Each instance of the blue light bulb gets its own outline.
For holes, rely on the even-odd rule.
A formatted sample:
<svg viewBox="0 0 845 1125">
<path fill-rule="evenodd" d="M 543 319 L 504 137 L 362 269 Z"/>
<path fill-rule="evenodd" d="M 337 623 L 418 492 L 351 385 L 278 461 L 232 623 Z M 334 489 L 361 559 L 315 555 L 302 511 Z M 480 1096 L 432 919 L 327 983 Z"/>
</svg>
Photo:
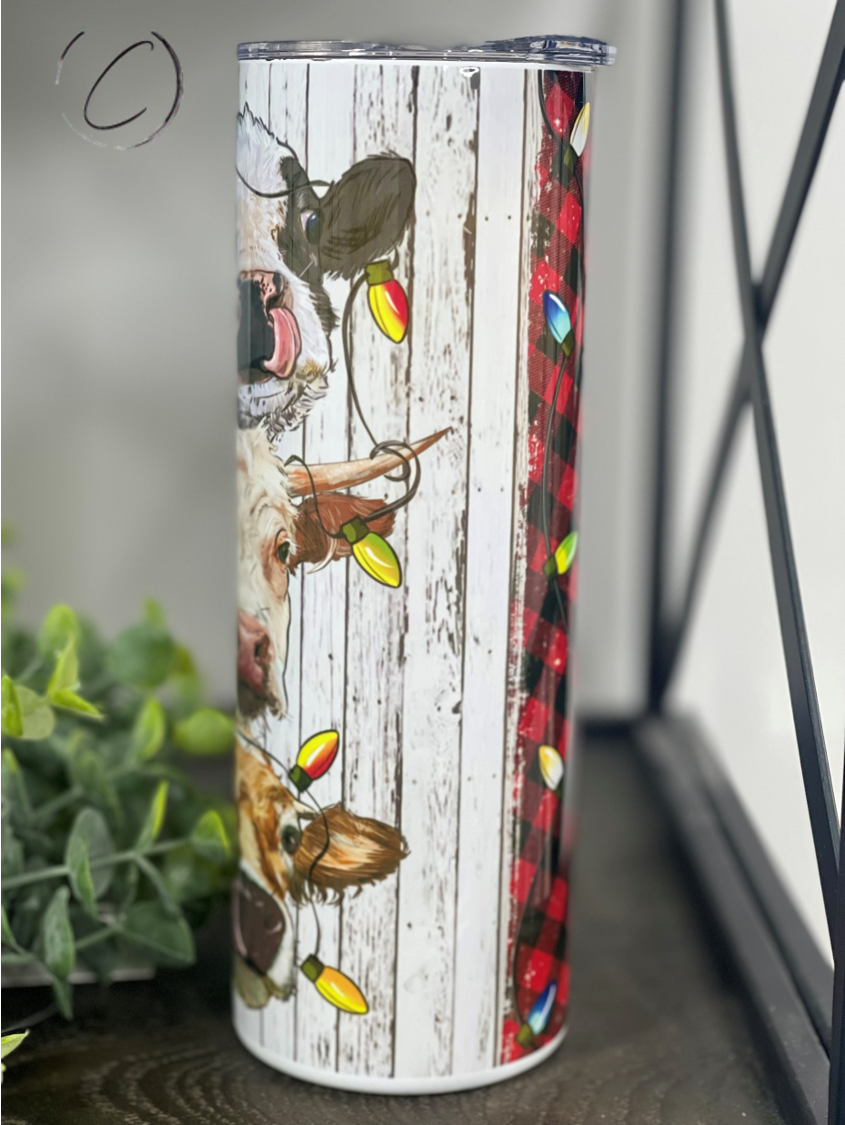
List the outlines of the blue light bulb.
<svg viewBox="0 0 845 1125">
<path fill-rule="evenodd" d="M 545 291 L 543 295 L 543 306 L 545 318 L 549 328 L 556 341 L 560 344 L 564 352 L 568 356 L 574 348 L 575 341 L 569 313 L 560 298 L 553 291 Z"/>
<path fill-rule="evenodd" d="M 534 1035 L 540 1035 L 548 1025 L 556 995 L 557 983 L 552 980 L 536 1000 L 529 1013 L 526 1021 Z"/>
<path fill-rule="evenodd" d="M 557 985 L 556 981 L 550 981 L 535 1001 L 525 1021 L 520 1028 L 516 1036 L 516 1042 L 522 1047 L 527 1049 L 533 1045 L 536 1037 L 542 1034 L 548 1026 L 557 991 Z"/>
</svg>

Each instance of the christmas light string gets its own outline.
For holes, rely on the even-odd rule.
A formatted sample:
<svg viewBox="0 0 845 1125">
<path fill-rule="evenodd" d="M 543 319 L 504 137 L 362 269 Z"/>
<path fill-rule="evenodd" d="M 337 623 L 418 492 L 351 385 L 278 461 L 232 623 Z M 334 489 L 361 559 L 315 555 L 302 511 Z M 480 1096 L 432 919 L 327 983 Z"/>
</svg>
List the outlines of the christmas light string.
<svg viewBox="0 0 845 1125">
<path fill-rule="evenodd" d="M 398 557 L 386 540 L 369 529 L 370 523 L 407 505 L 419 487 L 421 468 L 409 444 L 399 440 L 378 441 L 364 416 L 353 375 L 351 328 L 351 314 L 356 296 L 366 281 L 370 313 L 379 330 L 395 344 L 402 343 L 407 332 L 409 317 L 407 294 L 393 275 L 398 263 L 398 253 L 391 259 L 381 259 L 369 264 L 352 284 L 345 303 L 341 325 L 343 352 L 351 400 L 357 415 L 372 444 L 370 459 L 385 451 L 393 452 L 402 462 L 397 475 L 384 474 L 387 481 L 407 483 L 411 474 L 409 460 L 400 450 L 409 450 L 415 462 L 416 473 L 414 481 L 401 498 L 366 516 L 357 516 L 343 525 L 338 533 L 329 532 L 320 517 L 317 493 L 308 465 L 301 457 L 291 456 L 286 463 L 299 463 L 308 472 L 317 517 L 324 533 L 332 539 L 345 538 L 351 544 L 353 556 L 366 573 L 381 584 L 394 588 L 401 586 L 402 572 Z M 318 180 L 305 180 L 293 187 L 274 192 L 262 192 L 249 183 L 236 166 L 237 177 L 252 194 L 265 199 L 287 198 L 306 187 L 333 187 L 330 182 Z M 307 224 L 305 234 L 309 242 L 318 242 L 321 232 L 320 212 L 314 212 Z"/>
<path fill-rule="evenodd" d="M 548 485 L 554 423 L 566 362 L 577 346 L 572 394 L 573 398 L 575 422 L 567 431 L 562 461 L 568 465 L 576 432 L 580 405 L 580 391 L 582 368 L 582 349 L 576 342 L 569 312 L 558 295 L 548 290 L 543 296 L 544 316 L 555 341 L 555 358 L 561 357 L 547 423 L 542 475 L 543 503 L 543 531 L 547 557 L 544 572 L 553 585 L 564 629 L 568 631 L 568 620 L 558 578 L 570 568 L 577 546 L 577 532 L 571 530 L 553 553 L 551 546 L 549 489 Z M 519 1027 L 516 1037 L 518 1046 L 528 1049 L 548 1026 L 557 996 L 557 981 L 549 980 L 527 1014 L 523 1018 L 519 997 L 520 985 L 518 959 L 525 916 L 540 870 L 538 866 L 515 932 L 512 968 L 513 1005 Z M 582 231 L 585 212 L 585 200 L 579 162 L 586 139 L 589 117 L 589 102 L 584 104 L 576 118 L 567 143 L 554 130 L 546 109 L 543 73 L 538 71 L 538 90 L 542 115 L 547 132 L 557 147 L 557 180 L 566 187 L 572 178 L 576 182 L 581 208 Z M 538 749 L 538 766 L 545 785 L 554 793 L 563 811 L 565 766 L 559 751 L 553 745 L 543 744 Z M 582 315 L 585 284 L 583 245 L 579 259 L 579 315 Z M 580 127 L 580 151 L 575 150 L 571 140 Z"/>
<path fill-rule="evenodd" d="M 294 769 L 290 769 L 275 755 L 239 727 L 238 735 L 274 763 L 297 789 L 312 804 L 323 823 L 325 840 L 309 867 L 307 879 L 310 889 L 316 868 L 331 847 L 331 833 L 325 811 L 308 790 L 311 781 L 323 775 L 330 767 L 336 757 L 339 740 L 336 731 L 321 732 L 306 741 L 300 749 Z M 319 959 L 322 931 L 316 904 L 309 890 L 309 900 L 316 928 L 316 937 L 313 950 L 299 965 L 301 971 L 314 984 L 321 996 L 338 1009 L 352 1014 L 363 1015 L 369 1010 L 367 1001 L 357 984 L 337 969 L 326 965 Z M 309 760 L 313 763 L 315 756 L 312 747 L 316 740 L 329 735 L 334 736 L 331 750 L 319 759 L 308 773 Z M 306 784 L 302 778 L 302 774 L 309 778 Z"/>
<path fill-rule="evenodd" d="M 582 348 L 577 346 L 569 313 L 558 295 L 548 290 L 543 296 L 544 316 L 555 341 L 555 359 L 563 352 L 558 365 L 558 373 L 547 423 L 542 476 L 542 485 L 545 502 L 542 509 L 544 537 L 547 559 L 543 572 L 552 584 L 564 628 L 568 630 L 568 622 L 563 596 L 558 578 L 571 567 L 577 547 L 577 532 L 571 532 L 553 553 L 549 528 L 551 502 L 548 498 L 548 481 L 552 447 L 553 426 L 566 363 L 572 351 L 577 347 L 572 393 L 574 406 L 575 423 L 567 430 L 565 447 L 562 457 L 564 465 L 568 465 L 580 410 L 580 391 L 582 371 Z M 564 187 L 574 178 L 577 186 L 581 212 L 582 233 L 585 221 L 585 198 L 579 164 L 586 142 L 589 123 L 589 102 L 584 103 L 574 121 L 568 142 L 555 131 L 547 111 L 543 71 L 538 71 L 538 92 L 542 116 L 548 135 L 556 146 L 557 180 Z M 583 244 L 579 259 L 579 316 L 583 315 L 585 283 Z"/>
</svg>

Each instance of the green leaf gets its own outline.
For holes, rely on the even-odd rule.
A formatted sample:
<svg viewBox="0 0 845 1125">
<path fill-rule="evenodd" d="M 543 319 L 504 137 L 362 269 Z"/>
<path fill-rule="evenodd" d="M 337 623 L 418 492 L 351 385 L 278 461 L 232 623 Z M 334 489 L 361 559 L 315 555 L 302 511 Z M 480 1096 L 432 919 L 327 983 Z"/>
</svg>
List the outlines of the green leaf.
<svg viewBox="0 0 845 1125">
<path fill-rule="evenodd" d="M 148 847 L 157 839 L 163 825 L 166 808 L 169 785 L 167 781 L 161 781 L 158 785 L 152 799 L 147 816 L 136 843 L 136 850 L 142 851 Z"/>
<path fill-rule="evenodd" d="M 14 752 L 8 747 L 2 750 L 2 792 L 4 804 L 8 804 L 11 813 L 19 820 L 20 816 L 14 814 L 23 814 L 23 818 L 28 818 L 32 811 L 31 803 L 24 776 Z"/>
<path fill-rule="evenodd" d="M 150 624 L 165 630 L 167 629 L 167 620 L 163 609 L 159 603 L 151 599 L 147 599 L 144 603 L 143 612 L 145 621 Z"/>
<path fill-rule="evenodd" d="M 175 725 L 173 737 L 175 743 L 183 752 L 194 755 L 217 755 L 229 752 L 233 747 L 235 726 L 233 719 L 219 711 L 211 708 L 202 708 Z"/>
<path fill-rule="evenodd" d="M 174 662 L 166 684 L 167 690 L 176 711 L 180 715 L 186 715 L 200 706 L 203 694 L 202 681 L 189 648 L 176 644 Z"/>
<path fill-rule="evenodd" d="M 196 824 L 190 836 L 191 845 L 203 857 L 215 863 L 222 864 L 231 856 L 231 849 L 221 817 L 216 810 L 210 809 L 202 815 Z"/>
<path fill-rule="evenodd" d="M 0 920 L 2 923 L 2 944 L 6 945 L 20 952 L 24 952 L 14 935 L 6 911 L 5 906 L 0 905 Z"/>
<path fill-rule="evenodd" d="M 101 808 L 115 821 L 120 820 L 121 810 L 114 786 L 107 775 L 105 766 L 97 751 L 89 746 L 74 754 L 70 764 L 71 774 L 74 783 L 80 786 L 95 805 Z"/>
<path fill-rule="evenodd" d="M 69 879 L 74 895 L 91 918 L 98 919 L 97 900 L 109 886 L 114 868 L 106 865 L 95 867 L 92 872 L 91 860 L 103 858 L 113 853 L 111 836 L 102 814 L 91 808 L 86 808 L 79 813 L 70 832 L 65 852 L 65 863 L 69 870 Z"/>
<path fill-rule="evenodd" d="M 88 915 L 94 919 L 98 918 L 96 899 L 87 843 L 82 837 L 72 835 L 69 839 L 65 854 L 65 863 L 69 870 L 69 879 L 74 896 L 81 904 Z"/>
<path fill-rule="evenodd" d="M 178 917 L 180 913 L 177 905 L 162 874 L 150 860 L 143 856 L 138 856 L 136 860 L 139 869 L 147 878 L 155 890 L 166 913 L 172 917 Z"/>
<path fill-rule="evenodd" d="M 69 606 L 57 603 L 48 613 L 45 618 L 38 636 L 38 650 L 44 658 L 54 658 L 64 651 L 70 643 L 78 642 L 80 634 L 80 625 L 76 614 Z"/>
<path fill-rule="evenodd" d="M 55 727 L 55 715 L 48 701 L 37 693 L 19 684 L 17 688 L 17 693 L 23 720 L 23 733 L 21 737 L 26 740 L 39 741 L 50 737 Z"/>
<path fill-rule="evenodd" d="M 0 682 L 0 723 L 3 735 L 17 738 L 23 735 L 23 718 L 18 695 L 15 685 L 11 678 L 5 675 Z"/>
<path fill-rule="evenodd" d="M 109 650 L 108 662 L 114 676 L 119 680 L 144 688 L 155 687 L 166 679 L 173 665 L 175 653 L 175 646 L 167 631 L 158 624 L 145 622 L 127 629 L 119 635 Z"/>
<path fill-rule="evenodd" d="M 103 719 L 103 713 L 93 704 L 86 700 L 77 693 L 69 689 L 59 689 L 51 694 L 51 701 L 54 706 L 96 719 Z"/>
<path fill-rule="evenodd" d="M 21 873 L 24 868 L 24 851 L 22 843 L 16 838 L 8 822 L 4 817 L 2 825 L 2 877 L 11 877 Z"/>
<path fill-rule="evenodd" d="M 164 742 L 166 734 L 167 722 L 165 711 L 157 699 L 149 697 L 139 711 L 132 730 L 131 747 L 133 755 L 142 760 L 148 760 L 154 757 L 160 750 Z"/>
<path fill-rule="evenodd" d="M 4 616 L 11 613 L 14 602 L 18 594 L 25 584 L 25 577 L 19 568 L 3 566 L 0 576 L 0 607 Z"/>
<path fill-rule="evenodd" d="M 4 1058 L 18 1047 L 28 1035 L 28 1031 L 0 1036 L 0 1058 Z M 4 1063 L 0 1062 L 0 1082 L 2 1082 L 2 1076 L 6 1068 Z"/>
<path fill-rule="evenodd" d="M 73 691 L 79 686 L 79 675 L 76 637 L 72 637 L 68 642 L 58 657 L 47 688 L 47 696 L 52 700 L 57 692 L 65 690 Z"/>
<path fill-rule="evenodd" d="M 72 1006 L 72 988 L 67 980 L 52 974 L 52 980 L 51 980 L 53 995 L 60 1012 L 66 1020 L 71 1020 L 73 1015 Z"/>
<path fill-rule="evenodd" d="M 157 963 L 167 965 L 191 965 L 195 958 L 194 943 L 190 928 L 182 916 L 171 917 L 157 901 L 136 903 L 129 911 L 121 927 L 122 934 L 131 942 L 154 954 Z"/>
<path fill-rule="evenodd" d="M 164 879 L 173 898 L 179 903 L 205 898 L 213 894 L 217 886 L 219 875 L 218 869 L 200 856 L 188 844 L 167 853 L 164 863 Z"/>
<path fill-rule="evenodd" d="M 115 845 L 104 816 L 96 809 L 89 809 L 79 811 L 73 823 L 68 840 L 68 847 L 73 839 L 82 839 L 88 850 L 88 856 L 92 863 L 114 853 Z M 92 867 L 93 888 L 98 899 L 108 891 L 115 868 L 110 866 Z"/>
<path fill-rule="evenodd" d="M 41 931 L 45 963 L 54 976 L 66 979 L 73 969 L 75 961 L 74 939 L 68 912 L 69 888 L 61 885 L 55 892 L 46 909 L 42 920 Z"/>
<path fill-rule="evenodd" d="M 0 1039 L 0 1058 L 4 1059 L 22 1043 L 28 1035 L 29 1030 L 18 1033 L 3 1035 Z"/>
</svg>

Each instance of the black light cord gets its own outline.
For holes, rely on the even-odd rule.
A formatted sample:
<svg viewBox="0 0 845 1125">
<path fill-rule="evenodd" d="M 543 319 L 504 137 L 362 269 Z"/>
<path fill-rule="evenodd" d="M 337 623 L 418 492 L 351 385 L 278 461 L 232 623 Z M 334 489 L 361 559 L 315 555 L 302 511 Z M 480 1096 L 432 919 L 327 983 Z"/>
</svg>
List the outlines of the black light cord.
<svg viewBox="0 0 845 1125">
<path fill-rule="evenodd" d="M 331 182 L 318 180 L 303 181 L 294 187 L 275 192 L 262 192 L 251 185 L 245 178 L 236 165 L 236 173 L 239 179 L 250 192 L 259 198 L 270 199 L 276 199 L 288 197 L 307 187 L 324 187 L 329 188 L 333 186 Z"/>
<path fill-rule="evenodd" d="M 310 865 L 307 880 L 312 885 L 314 872 L 317 866 L 327 853 L 331 843 L 331 835 L 325 811 L 310 792 L 300 792 L 300 797 L 305 796 L 315 808 L 323 823 L 325 834 L 325 840 L 320 850 Z M 261 745 L 239 727 L 238 735 L 256 749 L 263 753 L 283 771 L 291 782 L 291 771 L 272 753 L 265 747 Z M 321 927 L 317 910 L 313 898 L 309 895 L 309 902 L 313 912 L 317 934 L 313 955 L 318 956 L 321 942 Z"/>
<path fill-rule="evenodd" d="M 359 419 L 373 445 L 377 445 L 377 440 L 365 418 L 358 398 L 356 386 L 352 374 L 351 312 L 355 297 L 366 279 L 363 273 L 356 280 L 350 289 L 345 305 L 342 320 L 342 345 L 351 399 Z"/>
<path fill-rule="evenodd" d="M 376 444 L 371 451 L 369 459 L 374 459 L 387 450 L 399 458 L 402 463 L 398 470 L 399 475 L 394 477 L 385 474 L 386 479 L 407 483 L 411 476 L 411 461 L 413 461 L 414 478 L 413 483 L 407 486 L 404 496 L 383 506 L 375 511 L 359 518 L 368 525 L 377 519 L 394 512 L 407 505 L 416 493 L 420 484 L 421 470 L 418 457 L 408 443 L 396 440 L 389 440 Z M 284 464 L 299 464 L 306 470 L 311 486 L 311 493 L 315 506 L 315 513 L 321 528 L 328 537 L 337 540 L 346 538 L 342 531 L 332 532 L 323 523 L 319 507 L 318 492 L 309 466 L 299 455 L 291 455 Z M 401 452 L 403 448 L 410 451 L 410 457 Z"/>
</svg>

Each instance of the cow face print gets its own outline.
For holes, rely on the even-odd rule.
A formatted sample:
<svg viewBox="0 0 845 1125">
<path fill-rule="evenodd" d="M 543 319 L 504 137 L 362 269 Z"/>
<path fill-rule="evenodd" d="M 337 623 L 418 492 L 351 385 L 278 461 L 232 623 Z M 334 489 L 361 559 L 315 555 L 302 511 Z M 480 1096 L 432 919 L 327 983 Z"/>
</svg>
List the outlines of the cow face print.
<svg viewBox="0 0 845 1125">
<path fill-rule="evenodd" d="M 326 276 L 354 279 L 369 263 L 393 254 L 411 218 L 416 181 L 411 162 L 392 154 L 375 155 L 357 162 L 320 195 L 291 148 L 282 142 L 246 106 L 238 118 L 239 297 L 240 317 L 238 336 L 239 424 L 244 429 L 263 421 L 274 435 L 300 426 L 314 402 L 325 394 L 333 361 L 329 337 L 338 320 L 323 284 Z"/>
</svg>

